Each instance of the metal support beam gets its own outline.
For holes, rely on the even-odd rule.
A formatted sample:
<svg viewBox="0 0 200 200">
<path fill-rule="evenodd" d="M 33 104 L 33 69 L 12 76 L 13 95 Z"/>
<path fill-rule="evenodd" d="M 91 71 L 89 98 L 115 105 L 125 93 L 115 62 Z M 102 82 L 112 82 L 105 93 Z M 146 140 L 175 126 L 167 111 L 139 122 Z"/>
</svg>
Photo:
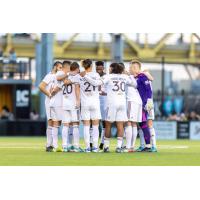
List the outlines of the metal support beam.
<svg viewBox="0 0 200 200">
<path fill-rule="evenodd" d="M 62 45 L 63 51 L 63 52 L 71 45 L 74 40 L 79 34 L 80 33 L 77 33 L 73 34 L 71 38 Z"/>
<path fill-rule="evenodd" d="M 115 62 L 122 62 L 123 60 L 123 44 L 122 35 L 120 34 L 112 34 L 112 48 L 111 46 L 112 50 L 111 48 L 112 56 L 112 60 Z"/>
<path fill-rule="evenodd" d="M 44 33 L 42 34 L 41 47 L 41 53 L 42 57 L 41 62 L 41 76 L 40 78 L 44 77 L 47 73 L 51 71 L 53 63 L 53 33 Z M 43 118 L 45 118 L 45 105 L 44 107 L 45 96 L 42 94 L 40 94 L 40 116 Z"/>
<path fill-rule="evenodd" d="M 99 35 L 99 44 L 97 53 L 100 60 L 101 58 L 102 60 L 102 58 L 104 55 L 104 46 L 103 39 L 103 35 L 101 32 Z"/>
<path fill-rule="evenodd" d="M 191 73 L 188 67 L 189 66 L 185 64 L 184 67 L 191 81 L 192 80 L 193 80 L 192 74 Z"/>
<path fill-rule="evenodd" d="M 125 39 L 125 40 L 132 49 L 136 51 L 137 54 L 141 49 L 137 43 L 132 40 L 125 34 L 123 34 L 123 35 Z"/>
<path fill-rule="evenodd" d="M 162 48 L 164 47 L 166 42 L 173 34 L 172 33 L 168 33 L 164 35 L 158 42 L 154 48 L 154 52 L 155 54 L 159 52 L 161 49 Z"/>
</svg>

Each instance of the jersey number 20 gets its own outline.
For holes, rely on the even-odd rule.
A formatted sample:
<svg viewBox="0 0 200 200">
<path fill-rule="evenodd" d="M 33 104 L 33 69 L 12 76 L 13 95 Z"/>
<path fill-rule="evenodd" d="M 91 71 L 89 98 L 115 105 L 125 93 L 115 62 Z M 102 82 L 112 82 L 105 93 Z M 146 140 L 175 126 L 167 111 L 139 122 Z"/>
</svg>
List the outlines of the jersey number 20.
<svg viewBox="0 0 200 200">
<path fill-rule="evenodd" d="M 68 84 L 70 85 L 62 86 L 64 87 L 63 92 L 64 96 L 66 94 L 71 94 L 72 92 L 72 84 Z"/>
</svg>

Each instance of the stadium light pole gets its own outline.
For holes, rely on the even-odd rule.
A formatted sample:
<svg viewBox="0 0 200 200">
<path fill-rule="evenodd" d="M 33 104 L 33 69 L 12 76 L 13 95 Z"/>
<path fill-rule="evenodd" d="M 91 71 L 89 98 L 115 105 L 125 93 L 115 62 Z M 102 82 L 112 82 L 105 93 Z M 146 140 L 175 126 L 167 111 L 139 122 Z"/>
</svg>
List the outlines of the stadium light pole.
<svg viewBox="0 0 200 200">
<path fill-rule="evenodd" d="M 123 60 L 123 44 L 122 35 L 119 33 L 111 33 L 112 38 L 111 51 L 112 61 L 117 62 L 122 62 Z"/>
<path fill-rule="evenodd" d="M 44 33 L 42 34 L 41 43 L 41 57 L 42 55 L 41 62 L 41 68 L 40 75 L 39 75 L 41 80 L 47 73 L 51 71 L 53 63 L 53 33 Z M 45 97 L 44 95 L 40 93 L 40 116 L 41 118 L 45 118 L 45 107 L 44 105 Z"/>
</svg>

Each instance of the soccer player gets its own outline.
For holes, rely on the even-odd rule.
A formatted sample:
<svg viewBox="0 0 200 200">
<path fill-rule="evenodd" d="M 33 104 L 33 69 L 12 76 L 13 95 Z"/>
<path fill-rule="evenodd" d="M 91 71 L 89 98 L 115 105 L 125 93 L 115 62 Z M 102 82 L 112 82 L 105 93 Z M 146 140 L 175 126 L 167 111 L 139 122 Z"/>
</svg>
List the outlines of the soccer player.
<svg viewBox="0 0 200 200">
<path fill-rule="evenodd" d="M 61 81 L 62 81 L 67 78 L 70 71 L 70 66 L 72 62 L 68 60 L 64 60 L 66 61 L 63 61 L 64 74 L 59 76 L 59 77 L 56 78 Z M 74 148 L 73 147 L 72 140 L 73 142 L 73 127 L 70 123 L 68 137 L 67 142 L 68 150 L 73 151 Z"/>
<path fill-rule="evenodd" d="M 100 103 L 101 117 L 102 119 L 100 125 L 101 125 L 100 129 L 101 127 L 101 141 L 99 147 L 100 150 L 103 150 L 104 142 L 105 126 L 105 110 L 106 94 L 107 96 L 106 92 L 105 87 L 102 86 L 104 85 L 100 86 L 99 87 L 99 93 Z M 96 67 L 96 71 L 100 76 L 102 78 L 107 74 L 104 71 L 105 67 L 104 69 L 104 62 L 102 61 L 98 61 L 96 62 L 95 63 Z"/>
<path fill-rule="evenodd" d="M 64 82 L 63 86 L 62 84 L 63 98 L 63 121 L 62 119 L 63 127 L 62 133 L 63 139 L 63 152 L 67 152 L 71 149 L 68 149 L 67 144 L 69 128 L 70 123 L 72 124 L 73 130 L 73 143 L 74 149 L 73 147 L 73 152 L 82 152 L 82 150 L 79 146 L 79 120 L 80 116 L 79 112 L 80 104 L 80 89 L 79 85 L 75 82 L 70 84 Z M 73 80 L 75 76 L 79 73 L 79 65 L 77 62 L 73 62 L 70 66 L 70 72 L 68 76 L 68 79 Z"/>
<path fill-rule="evenodd" d="M 153 126 L 153 121 L 155 117 L 154 110 L 154 108 L 152 108 L 150 112 L 148 114 L 148 125 L 150 132 L 151 136 L 152 152 L 157 152 L 156 141 L 156 135 L 155 130 Z M 138 152 L 142 151 L 145 146 L 145 142 L 143 133 L 141 129 L 139 130 L 140 140 L 140 146 L 137 150 Z M 151 79 L 150 85 L 152 89 L 152 82 L 154 78 L 151 75 L 148 70 L 144 70 L 143 73 L 145 73 L 146 77 L 147 75 L 150 81 Z M 152 96 L 152 100 L 153 102 L 153 98 Z"/>
<path fill-rule="evenodd" d="M 110 74 L 105 76 L 104 79 L 95 80 L 87 75 L 87 74 L 83 77 L 94 86 L 105 85 L 107 93 L 106 104 L 105 128 L 104 148 L 104 152 L 109 152 L 110 141 L 111 133 L 111 126 L 113 122 L 116 122 L 117 130 L 117 143 L 116 152 L 119 153 L 123 152 L 122 145 L 123 136 L 124 132 L 124 122 L 127 121 L 126 104 L 126 98 L 125 89 L 126 85 L 130 85 L 134 87 L 136 87 L 137 84 L 134 78 L 131 81 L 127 75 L 123 74 L 123 67 L 117 63 L 112 63 L 110 66 Z"/>
<path fill-rule="evenodd" d="M 99 95 L 98 86 L 94 86 L 87 81 L 80 73 L 76 77 L 76 81 L 80 86 L 81 107 L 81 116 L 83 123 L 84 134 L 85 146 L 86 144 L 85 152 L 89 153 L 90 152 L 98 152 L 98 147 L 99 131 L 98 127 L 99 125 L 99 121 L 101 118 Z M 93 79 L 99 79 L 100 77 L 98 73 L 94 72 L 92 72 L 92 62 L 90 59 L 86 59 L 81 62 L 81 64 L 88 76 Z M 91 150 L 90 146 L 90 121 L 91 119 L 93 129 L 92 134 L 93 146 Z"/>
<path fill-rule="evenodd" d="M 128 121 L 126 125 L 125 131 L 126 139 L 126 149 L 124 149 L 124 152 L 134 152 L 134 149 L 137 136 L 138 133 L 137 126 L 138 123 L 142 122 L 142 100 L 138 91 L 137 88 L 136 88 L 129 86 L 127 88 L 127 109 Z M 134 78 L 134 72 L 133 65 L 131 65 L 129 69 L 130 76 L 129 76 L 131 79 Z"/>
<path fill-rule="evenodd" d="M 53 149 L 53 145 L 52 130 L 54 129 L 53 124 L 53 122 L 50 113 L 50 99 L 52 96 L 51 92 L 50 94 L 50 90 L 54 85 L 55 79 L 55 75 L 58 70 L 61 70 L 62 66 L 62 63 L 57 61 L 57 62 L 54 63 L 53 67 L 51 72 L 47 74 L 39 85 L 39 88 L 41 92 L 45 94 L 45 104 L 46 114 L 48 122 L 48 125 L 46 131 L 47 140 L 46 149 L 47 152 L 51 152 Z"/>
<path fill-rule="evenodd" d="M 148 77 L 141 71 L 141 63 L 137 60 L 132 60 L 130 64 L 131 69 L 137 81 L 137 88 L 139 93 L 142 100 L 142 108 L 143 106 L 142 113 L 142 122 L 140 123 L 139 124 L 143 132 L 146 145 L 146 146 L 142 151 L 152 152 L 151 151 L 151 136 L 149 128 L 147 122 L 148 112 L 149 114 L 153 107 L 152 96 L 152 91 Z"/>
</svg>

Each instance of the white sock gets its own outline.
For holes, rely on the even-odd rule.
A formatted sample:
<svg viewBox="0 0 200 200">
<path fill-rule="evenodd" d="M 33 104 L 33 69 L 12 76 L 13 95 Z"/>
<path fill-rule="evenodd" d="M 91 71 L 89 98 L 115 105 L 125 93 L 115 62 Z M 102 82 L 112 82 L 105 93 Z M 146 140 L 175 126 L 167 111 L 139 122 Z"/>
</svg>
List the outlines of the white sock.
<svg viewBox="0 0 200 200">
<path fill-rule="evenodd" d="M 93 125 L 93 130 L 92 134 L 93 142 L 93 146 L 94 148 L 98 148 L 99 131 L 98 126 L 99 125 Z"/>
<path fill-rule="evenodd" d="M 74 146 L 77 148 L 79 148 L 79 127 L 80 126 L 77 125 L 73 126 L 73 136 Z"/>
<path fill-rule="evenodd" d="M 110 138 L 108 138 L 104 137 L 104 147 L 107 148 L 108 147 L 109 149 L 110 143 Z"/>
<path fill-rule="evenodd" d="M 140 128 L 139 130 L 140 142 L 140 146 L 143 147 L 147 146 L 146 145 L 143 132 Z"/>
<path fill-rule="evenodd" d="M 53 147 L 56 148 L 58 148 L 58 127 L 53 127 L 52 130 L 53 143 Z"/>
<path fill-rule="evenodd" d="M 153 127 L 148 130 L 150 130 L 151 138 L 152 147 L 155 147 L 156 149 L 156 140 L 155 129 Z"/>
<path fill-rule="evenodd" d="M 132 134 L 132 126 L 127 126 L 125 130 L 126 134 L 126 148 L 129 149 L 131 148 Z"/>
<path fill-rule="evenodd" d="M 92 138 L 93 132 L 93 127 L 90 127 L 89 131 L 90 135 L 90 143 L 93 143 L 93 136 Z"/>
<path fill-rule="evenodd" d="M 46 147 L 48 147 L 52 145 L 52 139 L 53 141 L 52 134 L 52 129 L 53 127 L 48 125 L 46 131 L 47 142 Z"/>
<path fill-rule="evenodd" d="M 62 147 L 65 148 L 67 147 L 68 143 L 68 139 L 69 127 L 67 126 L 63 126 L 62 131 Z"/>
<path fill-rule="evenodd" d="M 117 148 L 121 148 L 122 147 L 123 137 L 117 137 Z"/>
<path fill-rule="evenodd" d="M 104 144 L 104 140 L 105 130 L 106 129 L 102 128 L 101 137 L 101 143 Z"/>
<path fill-rule="evenodd" d="M 122 147 L 125 146 L 126 134 L 126 126 L 124 129 L 124 133 L 122 143 Z"/>
<path fill-rule="evenodd" d="M 138 132 L 137 127 L 132 127 L 132 143 L 131 147 L 134 148 L 135 146 L 136 141 Z"/>
<path fill-rule="evenodd" d="M 86 147 L 86 148 L 90 148 L 90 129 L 89 131 L 90 127 L 91 126 L 86 126 L 84 125 L 83 129 L 84 135 L 84 139 Z"/>
<path fill-rule="evenodd" d="M 74 127 L 70 126 L 68 132 L 69 130 L 68 137 L 68 145 L 67 143 L 68 147 L 71 147 L 73 142 L 73 128 Z"/>
</svg>

